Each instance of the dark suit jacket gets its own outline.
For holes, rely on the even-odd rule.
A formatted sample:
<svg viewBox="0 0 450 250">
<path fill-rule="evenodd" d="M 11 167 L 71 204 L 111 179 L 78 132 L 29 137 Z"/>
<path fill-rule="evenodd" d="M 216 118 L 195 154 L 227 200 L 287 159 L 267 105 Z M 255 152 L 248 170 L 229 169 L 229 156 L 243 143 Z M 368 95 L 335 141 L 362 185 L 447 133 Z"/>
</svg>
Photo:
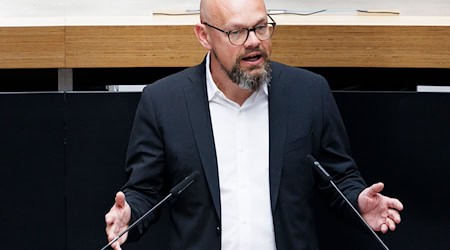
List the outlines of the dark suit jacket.
<svg viewBox="0 0 450 250">
<path fill-rule="evenodd" d="M 129 179 L 124 188 L 128 202 L 132 208 L 132 222 L 144 213 L 166 194 L 168 189 L 194 171 L 199 171 L 200 175 L 195 182 L 170 204 L 170 249 L 220 249 L 221 241 L 221 210 L 217 162 L 206 88 L 205 67 L 204 63 L 167 77 L 148 86 L 144 89 L 137 111 L 130 139 L 126 167 Z M 314 211 L 312 204 L 315 193 L 323 193 L 329 203 L 344 215 L 349 215 L 350 210 L 326 182 L 321 180 L 305 156 L 310 153 L 319 160 L 347 196 L 357 206 L 356 198 L 365 185 L 351 157 L 345 129 L 338 110 L 325 78 L 308 71 L 272 62 L 272 80 L 269 87 L 269 145 L 270 196 L 277 249 L 317 249 L 317 244 Z M 141 224 L 133 234 L 142 234 L 149 225 L 154 222 L 157 216 L 151 216 Z M 131 233 L 130 238 L 136 237 Z"/>
</svg>

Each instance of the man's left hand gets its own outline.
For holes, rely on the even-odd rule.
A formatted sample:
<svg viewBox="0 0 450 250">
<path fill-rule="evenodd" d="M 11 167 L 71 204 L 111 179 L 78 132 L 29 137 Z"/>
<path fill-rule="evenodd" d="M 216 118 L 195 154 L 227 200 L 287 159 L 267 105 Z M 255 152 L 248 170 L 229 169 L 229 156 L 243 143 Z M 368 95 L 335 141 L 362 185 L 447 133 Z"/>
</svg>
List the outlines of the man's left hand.
<svg viewBox="0 0 450 250">
<path fill-rule="evenodd" d="M 403 204 L 397 199 L 388 197 L 379 193 L 384 189 L 384 184 L 380 182 L 373 185 L 363 190 L 358 197 L 358 203 L 360 211 L 362 216 L 372 229 L 376 231 L 380 231 L 385 234 L 389 230 L 394 231 L 396 228 L 396 224 L 400 223 L 401 219 L 400 216 L 399 211 L 403 210 Z"/>
</svg>

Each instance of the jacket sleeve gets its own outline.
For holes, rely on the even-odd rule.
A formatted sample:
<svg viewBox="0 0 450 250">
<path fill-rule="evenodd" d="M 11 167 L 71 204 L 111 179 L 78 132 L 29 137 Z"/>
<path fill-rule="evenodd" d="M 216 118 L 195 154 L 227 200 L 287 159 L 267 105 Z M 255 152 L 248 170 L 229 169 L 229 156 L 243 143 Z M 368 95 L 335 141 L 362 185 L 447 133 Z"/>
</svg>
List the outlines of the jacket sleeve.
<svg viewBox="0 0 450 250">
<path fill-rule="evenodd" d="M 164 145 L 162 135 L 158 123 L 156 108 L 152 100 L 150 87 L 146 87 L 143 91 L 137 108 L 128 146 L 126 161 L 126 172 L 128 180 L 122 189 L 126 195 L 126 199 L 130 206 L 132 211 L 130 224 L 132 223 L 157 203 L 161 198 L 164 186 L 163 178 L 164 166 Z M 136 227 L 137 228 L 128 234 L 131 241 L 139 238 L 149 227 L 153 223 L 157 220 L 158 213 L 150 215 L 139 223 Z"/>
<path fill-rule="evenodd" d="M 345 127 L 339 111 L 327 82 L 323 79 L 321 99 L 322 99 L 321 121 L 322 129 L 320 132 L 320 142 L 317 159 L 330 175 L 332 176 L 333 180 L 343 193 L 354 206 L 358 209 L 358 204 L 357 199 L 360 193 L 366 186 L 366 184 L 361 175 L 352 157 Z M 323 190 L 331 206 L 337 209 L 338 213 L 348 218 L 355 218 L 352 210 L 334 189 L 329 182 L 321 180 L 319 185 L 319 189 Z"/>
</svg>

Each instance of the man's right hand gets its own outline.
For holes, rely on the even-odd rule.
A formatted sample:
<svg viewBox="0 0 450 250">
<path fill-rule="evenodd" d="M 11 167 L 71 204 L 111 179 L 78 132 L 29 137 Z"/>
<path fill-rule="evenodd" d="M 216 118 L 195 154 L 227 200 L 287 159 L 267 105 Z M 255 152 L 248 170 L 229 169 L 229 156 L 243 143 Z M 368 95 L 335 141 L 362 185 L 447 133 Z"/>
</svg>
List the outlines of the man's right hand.
<svg viewBox="0 0 450 250">
<path fill-rule="evenodd" d="M 106 231 L 108 242 L 112 241 L 112 240 L 122 232 L 127 229 L 130 221 L 131 215 L 131 209 L 127 202 L 126 202 L 124 193 L 119 191 L 116 195 L 114 204 L 110 210 L 105 216 L 106 227 Z M 115 250 L 121 250 L 120 244 L 121 245 L 127 240 L 128 232 L 121 237 L 113 244 L 110 246 Z"/>
</svg>

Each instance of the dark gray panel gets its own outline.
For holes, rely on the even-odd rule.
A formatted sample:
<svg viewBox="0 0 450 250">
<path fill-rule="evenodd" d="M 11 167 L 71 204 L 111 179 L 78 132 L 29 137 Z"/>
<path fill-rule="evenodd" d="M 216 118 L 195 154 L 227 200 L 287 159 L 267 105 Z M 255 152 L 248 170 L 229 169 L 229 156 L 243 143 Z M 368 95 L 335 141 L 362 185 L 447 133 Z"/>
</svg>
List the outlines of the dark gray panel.
<svg viewBox="0 0 450 250">
<path fill-rule="evenodd" d="M 388 195 L 398 197 L 405 206 L 402 216 L 403 221 L 395 232 L 383 236 L 387 245 L 394 249 L 446 249 L 450 244 L 450 201 L 447 197 L 450 192 L 450 94 L 436 93 L 395 93 L 337 92 L 335 96 L 347 128 L 354 157 L 368 183 L 382 181 L 386 184 L 383 193 Z M 352 240 L 339 230 L 337 240 L 342 236 L 347 241 L 346 245 L 351 245 Z M 325 245 L 332 247 L 325 240 Z"/>
<path fill-rule="evenodd" d="M 68 249 L 100 249 L 106 242 L 104 216 L 113 204 L 115 194 L 126 181 L 124 166 L 127 146 L 136 107 L 140 97 L 140 93 L 70 93 L 66 95 L 67 115 L 66 119 L 67 125 L 67 197 Z M 156 245 L 150 249 L 163 249 L 166 237 L 167 223 L 162 223 L 151 228 L 149 232 L 139 242 L 129 245 L 126 249 L 149 249 L 145 247 Z"/>
<path fill-rule="evenodd" d="M 59 250 L 65 248 L 65 194 L 64 149 L 63 96 L 59 94 L 0 94 L 0 174 L 1 178 L 0 187 L 2 198 L 0 213 L 1 234 L 2 238 L 1 249 L 52 249 Z"/>
</svg>

